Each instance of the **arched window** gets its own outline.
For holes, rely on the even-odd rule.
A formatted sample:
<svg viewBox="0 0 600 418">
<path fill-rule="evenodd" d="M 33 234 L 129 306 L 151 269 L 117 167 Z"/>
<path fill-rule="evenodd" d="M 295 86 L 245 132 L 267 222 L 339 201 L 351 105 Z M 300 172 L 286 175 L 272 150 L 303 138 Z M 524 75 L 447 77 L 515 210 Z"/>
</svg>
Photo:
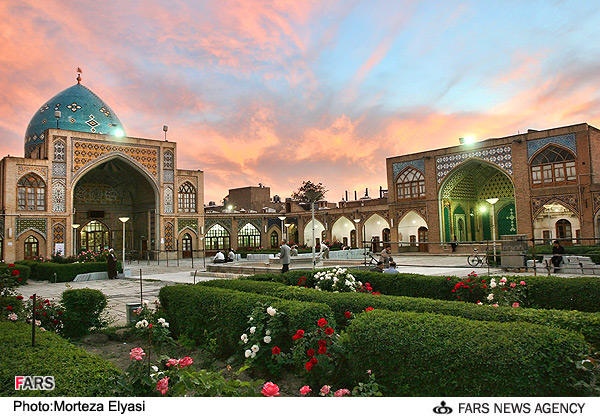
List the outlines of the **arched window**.
<svg viewBox="0 0 600 418">
<path fill-rule="evenodd" d="M 260 247 L 261 239 L 261 235 L 259 230 L 255 226 L 248 222 L 240 231 L 238 235 L 238 248 L 250 247 L 255 248 Z"/>
<path fill-rule="evenodd" d="M 230 234 L 224 227 L 219 224 L 216 224 L 207 230 L 205 237 L 206 246 L 206 250 L 220 250 L 218 249 L 227 250 L 230 246 Z"/>
<path fill-rule="evenodd" d="M 279 239 L 279 234 L 275 231 L 273 231 L 270 236 L 270 242 L 271 248 L 278 248 L 280 240 Z"/>
<path fill-rule="evenodd" d="M 194 187 L 188 182 L 186 182 L 180 186 L 178 193 L 178 204 L 180 212 L 196 212 L 196 191 Z"/>
<path fill-rule="evenodd" d="M 408 166 L 399 176 L 397 180 L 397 200 L 406 199 L 413 199 L 426 197 L 425 196 L 424 176 L 420 171 Z"/>
<path fill-rule="evenodd" d="M 93 220 L 83 227 L 81 234 L 81 249 L 94 251 L 96 252 L 109 247 L 109 230 L 104 224 L 96 220 Z"/>
<path fill-rule="evenodd" d="M 572 237 L 572 230 L 571 223 L 567 220 L 565 219 L 561 219 L 556 222 L 556 235 L 557 239 L 566 240 L 570 240 Z"/>
<path fill-rule="evenodd" d="M 29 236 L 24 242 L 24 257 L 26 260 L 30 260 L 39 255 L 39 243 L 37 239 L 33 236 Z"/>
<path fill-rule="evenodd" d="M 572 152 L 564 148 L 558 147 L 553 145 L 549 145 L 538 153 L 531 161 L 531 175 L 533 187 L 553 186 L 577 182 L 575 155 Z"/>
<path fill-rule="evenodd" d="M 45 211 L 46 187 L 45 182 L 38 176 L 34 174 L 28 174 L 20 179 L 18 183 L 18 210 L 37 211 Z"/>
</svg>

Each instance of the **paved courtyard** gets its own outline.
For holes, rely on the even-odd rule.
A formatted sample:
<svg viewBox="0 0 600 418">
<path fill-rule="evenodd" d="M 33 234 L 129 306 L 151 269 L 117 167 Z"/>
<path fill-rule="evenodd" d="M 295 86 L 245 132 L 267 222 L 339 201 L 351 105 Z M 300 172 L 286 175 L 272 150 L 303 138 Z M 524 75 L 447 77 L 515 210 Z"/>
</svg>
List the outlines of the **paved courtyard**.
<svg viewBox="0 0 600 418">
<path fill-rule="evenodd" d="M 27 298 L 35 293 L 40 297 L 59 299 L 61 294 L 67 289 L 91 288 L 101 290 L 108 298 L 108 313 L 114 320 L 113 325 L 124 325 L 126 321 L 126 303 L 139 303 L 142 298 L 150 302 L 154 301 L 162 287 L 175 284 L 187 284 L 219 278 L 236 278 L 236 274 L 215 273 L 207 272 L 205 266 L 210 263 L 210 259 L 194 259 L 193 267 L 190 259 L 176 261 L 170 260 L 168 267 L 165 262 L 145 262 L 126 264 L 127 277 L 115 280 L 99 280 L 80 282 L 54 283 L 31 281 L 18 289 L 23 296 Z M 430 255 L 411 255 L 395 256 L 400 272 L 432 275 L 465 276 L 474 270 L 479 275 L 488 275 L 488 268 L 473 268 L 467 265 L 466 256 Z M 501 269 L 489 269 L 489 273 L 494 276 L 505 275 L 533 275 L 533 272 L 506 272 Z M 242 266 L 246 261 L 240 261 L 232 264 Z M 537 275 L 546 275 L 546 271 L 538 271 Z M 140 273 L 142 278 L 140 282 Z"/>
</svg>

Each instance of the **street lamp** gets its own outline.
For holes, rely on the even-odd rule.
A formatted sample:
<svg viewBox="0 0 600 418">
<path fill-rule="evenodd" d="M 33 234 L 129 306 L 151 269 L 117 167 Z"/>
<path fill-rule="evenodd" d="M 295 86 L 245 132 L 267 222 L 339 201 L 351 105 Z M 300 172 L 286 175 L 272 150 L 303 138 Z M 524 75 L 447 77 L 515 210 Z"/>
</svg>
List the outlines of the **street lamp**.
<svg viewBox="0 0 600 418">
<path fill-rule="evenodd" d="M 496 236 L 495 215 L 495 204 L 500 200 L 497 198 L 490 198 L 485 200 L 492 206 L 492 231 L 493 247 L 494 263 L 496 263 Z"/>
<path fill-rule="evenodd" d="M 76 256 L 76 246 L 77 234 L 77 230 L 80 226 L 80 224 L 78 224 L 74 223 L 73 225 L 72 223 L 73 233 L 73 255 Z"/>
<path fill-rule="evenodd" d="M 128 217 L 120 217 L 119 219 L 123 224 L 123 248 L 122 259 L 123 269 L 123 273 L 125 273 L 125 230 L 125 226 L 126 222 L 131 218 Z"/>
<path fill-rule="evenodd" d="M 321 193 L 314 190 L 308 190 L 305 194 L 309 200 L 311 204 L 312 227 L 312 257 L 313 271 L 315 268 L 315 226 L 314 207 L 315 201 L 320 197 Z"/>
<path fill-rule="evenodd" d="M 278 218 L 281 222 L 282 240 L 286 238 L 284 232 L 284 222 L 286 218 L 285 216 L 279 216 Z"/>
</svg>

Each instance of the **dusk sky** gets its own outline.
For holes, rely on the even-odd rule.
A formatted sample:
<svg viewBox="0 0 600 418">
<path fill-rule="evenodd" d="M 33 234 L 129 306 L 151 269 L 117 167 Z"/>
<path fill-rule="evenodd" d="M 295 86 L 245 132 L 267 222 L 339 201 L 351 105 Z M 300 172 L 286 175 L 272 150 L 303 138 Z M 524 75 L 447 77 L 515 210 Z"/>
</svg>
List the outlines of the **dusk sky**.
<svg viewBox="0 0 600 418">
<path fill-rule="evenodd" d="M 82 83 L 102 98 L 118 115 L 129 137 L 163 139 L 162 125 L 169 125 L 168 138 L 178 143 L 178 167 L 205 171 L 205 201 L 221 201 L 229 189 L 263 183 L 271 188 L 271 193 L 286 197 L 305 180 L 324 183 L 329 201 L 340 201 L 345 190 L 363 195 L 366 187 L 375 198 L 380 185 L 387 189 L 384 160 L 388 157 L 458 144 L 458 138 L 472 134 L 477 140 L 584 122 L 600 127 L 600 17 L 596 1 L 306 1 L 95 1 L 1 0 L 0 9 L 0 155 L 23 156 L 24 133 L 31 117 L 52 96 L 76 83 L 76 67 L 82 68 Z"/>
</svg>

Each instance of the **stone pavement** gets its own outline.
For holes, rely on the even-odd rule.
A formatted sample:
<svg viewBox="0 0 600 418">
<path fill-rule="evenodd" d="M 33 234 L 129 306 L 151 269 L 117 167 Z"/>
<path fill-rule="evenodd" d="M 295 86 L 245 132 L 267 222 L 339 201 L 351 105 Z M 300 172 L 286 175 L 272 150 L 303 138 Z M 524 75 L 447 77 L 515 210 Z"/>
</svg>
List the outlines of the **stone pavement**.
<svg viewBox="0 0 600 418">
<path fill-rule="evenodd" d="M 236 278 L 235 274 L 214 273 L 206 272 L 204 260 L 195 259 L 193 268 L 191 259 L 179 260 L 179 267 L 175 260 L 170 260 L 168 267 L 165 261 L 148 263 L 146 262 L 127 264 L 126 269 L 129 273 L 126 278 L 114 280 L 100 280 L 81 282 L 53 283 L 31 281 L 17 290 L 27 298 L 35 293 L 39 297 L 48 298 L 58 300 L 63 292 L 67 289 L 92 288 L 102 291 L 108 298 L 108 313 L 114 320 L 113 325 L 126 325 L 126 303 L 140 303 L 140 271 L 142 278 L 142 297 L 149 302 L 155 302 L 161 287 L 176 284 L 187 284 L 219 278 Z M 480 275 L 488 274 L 488 268 L 471 268 L 466 262 L 466 256 L 457 256 L 443 255 L 439 256 L 429 255 L 412 254 L 396 256 L 395 260 L 399 265 L 398 270 L 404 273 L 415 273 L 429 275 L 450 275 L 463 277 L 473 271 Z M 513 273 L 497 269 L 489 269 L 490 274 L 495 276 L 510 275 L 533 275 L 532 272 Z M 548 273 L 544 270 L 537 272 L 538 276 L 544 276 Z M 244 261 L 239 261 L 234 264 L 243 265 Z M 575 275 L 561 275 L 569 278 Z M 211 259 L 207 259 L 205 263 L 209 263 Z M 278 267 L 273 270 L 278 272 Z"/>
</svg>

